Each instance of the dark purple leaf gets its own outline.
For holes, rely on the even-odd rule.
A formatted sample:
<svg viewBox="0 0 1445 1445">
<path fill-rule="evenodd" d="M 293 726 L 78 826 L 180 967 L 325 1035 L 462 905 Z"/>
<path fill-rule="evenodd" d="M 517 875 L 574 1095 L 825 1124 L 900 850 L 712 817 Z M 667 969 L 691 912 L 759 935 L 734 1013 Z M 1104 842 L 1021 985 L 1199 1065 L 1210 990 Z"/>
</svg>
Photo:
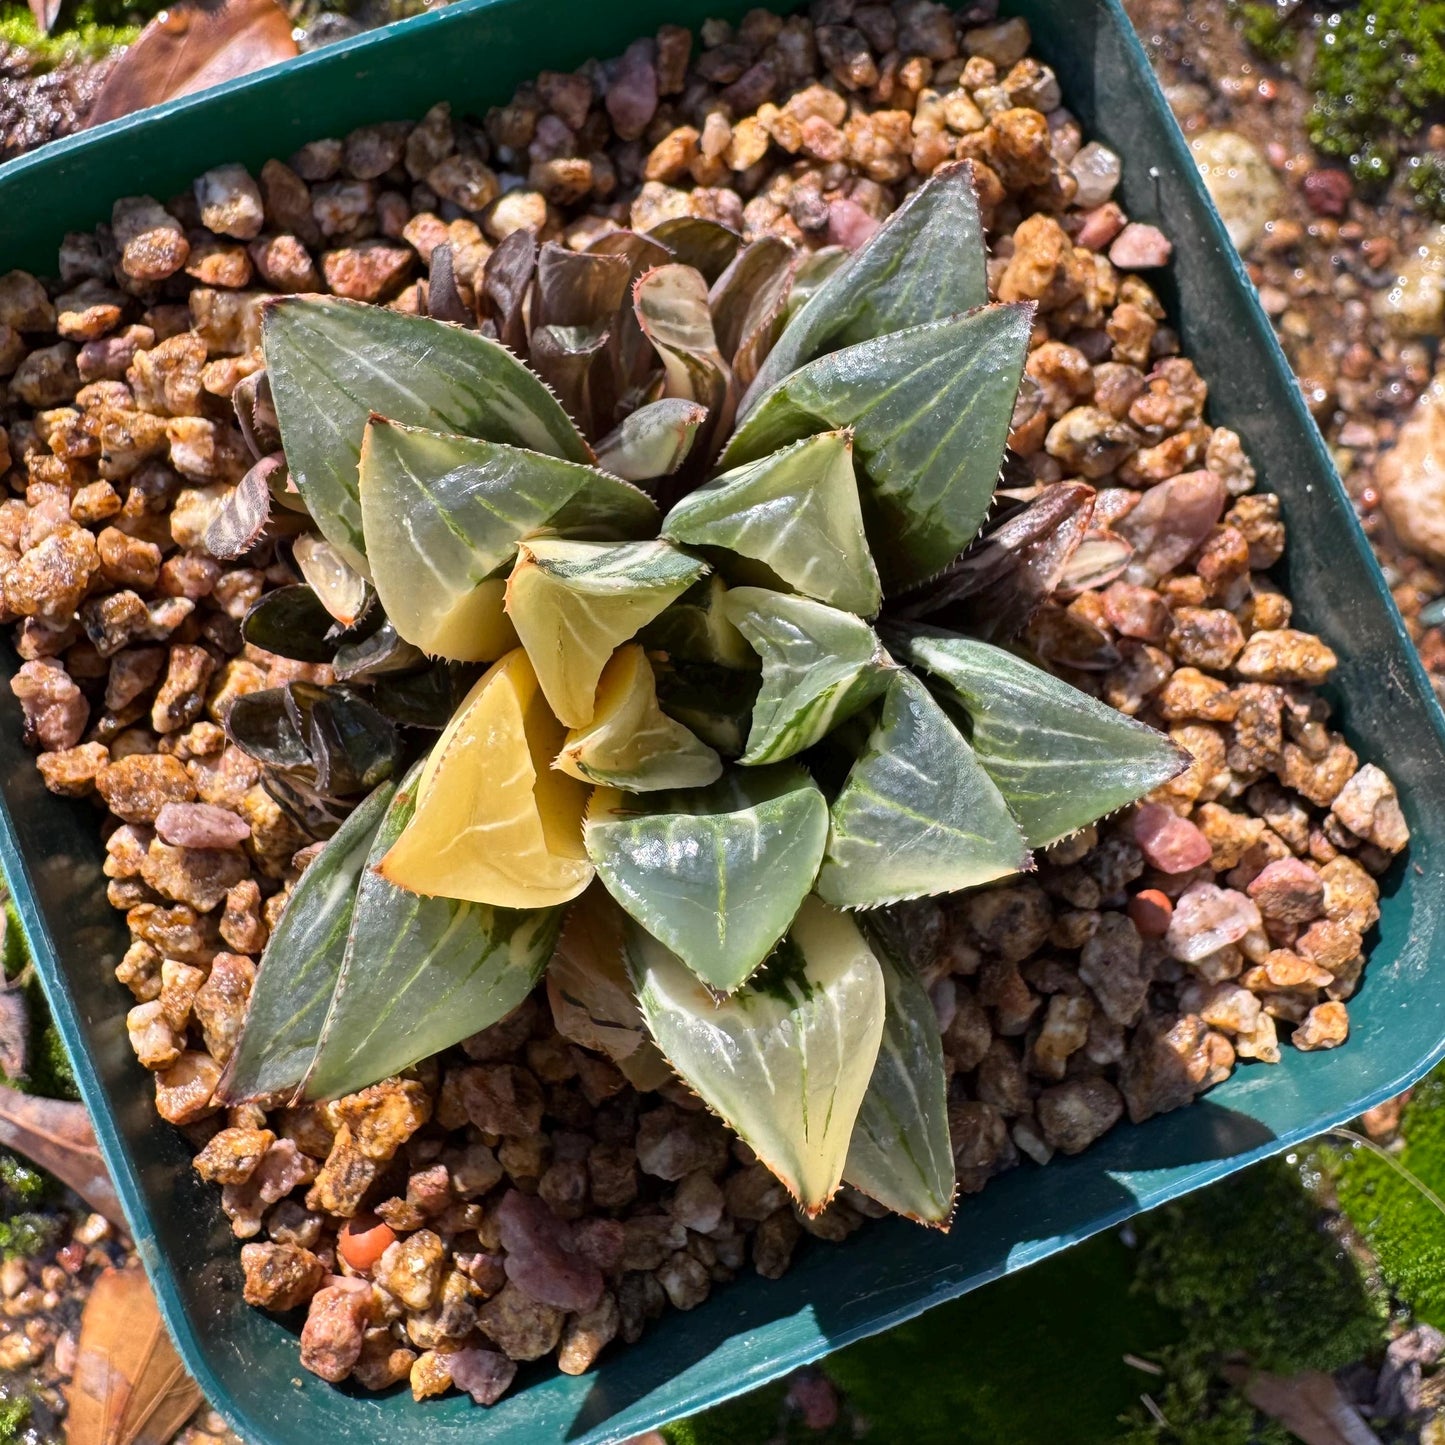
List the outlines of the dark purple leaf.
<svg viewBox="0 0 1445 1445">
<path fill-rule="evenodd" d="M 1006 641 L 1015 636 L 1054 589 L 1088 529 L 1095 493 L 1093 488 L 1081 482 L 1061 482 L 1042 487 L 1035 499 L 986 529 L 967 551 L 938 577 L 900 598 L 894 615 L 909 619 L 927 618 L 987 641 Z"/>
<path fill-rule="evenodd" d="M 524 302 L 536 268 L 537 256 L 536 240 L 531 231 L 523 229 L 511 233 L 497 246 L 483 267 L 478 309 L 483 331 L 501 341 L 525 360 L 527 353 L 527 341 L 523 310 Z"/>
<path fill-rule="evenodd" d="M 434 248 L 430 259 L 427 293 L 427 314 L 434 319 L 476 328 L 477 317 L 464 301 L 457 287 L 454 270 L 451 243 L 441 243 Z"/>
</svg>

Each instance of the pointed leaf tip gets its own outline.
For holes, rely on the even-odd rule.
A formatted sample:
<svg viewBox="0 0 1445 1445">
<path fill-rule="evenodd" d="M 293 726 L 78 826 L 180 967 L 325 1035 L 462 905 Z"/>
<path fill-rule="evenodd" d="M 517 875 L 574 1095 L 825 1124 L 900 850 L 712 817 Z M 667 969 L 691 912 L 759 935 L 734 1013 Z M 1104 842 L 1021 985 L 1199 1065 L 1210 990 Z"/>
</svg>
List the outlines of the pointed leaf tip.
<svg viewBox="0 0 1445 1445">
<path fill-rule="evenodd" d="M 836 907 L 872 908 L 911 898 L 957 891 L 1017 872 L 1027 864 L 1027 850 L 1021 833 L 999 791 L 972 750 L 925 687 L 909 673 L 899 670 L 892 677 L 879 722 L 833 804 L 827 854 L 818 879 L 818 895 Z"/>
<path fill-rule="evenodd" d="M 1043 847 L 1132 802 L 1181 773 L 1192 761 L 1171 739 L 1003 649 L 935 629 L 899 629 L 900 648 L 953 696 L 969 715 L 973 748 L 1009 805 L 1031 847 Z"/>
<path fill-rule="evenodd" d="M 957 557 L 978 530 L 994 495 L 1032 325 L 1032 308 L 1017 303 L 994 305 L 894 332 L 829 353 L 793 372 L 762 396 L 733 435 L 720 461 L 727 468 L 756 460 L 789 443 L 825 430 L 853 426 L 867 535 L 889 596 L 932 578 Z"/>
<path fill-rule="evenodd" d="M 365 546 L 357 476 L 363 434 L 373 412 L 412 426 L 455 434 L 479 436 L 583 463 L 591 460 L 587 444 L 544 383 L 502 345 L 458 326 L 336 297 L 287 296 L 264 310 L 261 335 L 277 418 L 291 474 L 319 528 L 355 568 L 365 571 Z"/>
<path fill-rule="evenodd" d="M 787 586 L 804 595 L 861 616 L 873 616 L 881 603 L 881 588 L 865 534 L 862 511 L 852 461 L 852 430 L 842 429 L 811 437 L 726 473 L 686 496 L 670 511 L 663 524 L 664 535 L 689 545 L 721 548 L 761 564 Z"/>
<path fill-rule="evenodd" d="M 710 988 L 725 993 L 739 988 L 755 971 L 784 934 L 814 882 L 827 834 L 827 806 L 814 781 L 801 769 L 783 766 L 765 769 L 732 769 L 708 789 L 629 796 L 601 789 L 594 795 L 586 823 L 586 847 L 602 881 L 614 898 L 643 927 L 667 946 Z"/>
<path fill-rule="evenodd" d="M 782 944 L 753 983 L 720 1002 L 671 952 L 639 928 L 629 929 L 628 964 L 645 1021 L 666 1058 L 705 1103 L 738 1133 L 811 1217 L 824 1209 L 839 1187 L 854 1125 L 880 1049 L 885 1003 L 883 978 L 878 961 L 852 919 L 806 898 Z"/>
</svg>

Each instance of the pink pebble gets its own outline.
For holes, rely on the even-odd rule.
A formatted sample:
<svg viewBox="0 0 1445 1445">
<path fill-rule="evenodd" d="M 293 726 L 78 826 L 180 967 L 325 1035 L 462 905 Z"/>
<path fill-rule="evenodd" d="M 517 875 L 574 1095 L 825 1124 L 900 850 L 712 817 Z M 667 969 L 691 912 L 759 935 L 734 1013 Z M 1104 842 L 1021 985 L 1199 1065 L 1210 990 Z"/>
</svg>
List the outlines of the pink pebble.
<svg viewBox="0 0 1445 1445">
<path fill-rule="evenodd" d="M 1136 810 L 1133 825 L 1135 839 L 1149 864 L 1163 872 L 1171 874 L 1183 873 L 1208 863 L 1212 856 L 1212 846 L 1198 827 L 1161 804 L 1145 803 Z"/>
<path fill-rule="evenodd" d="M 472 1396 L 474 1402 L 480 1405 L 492 1405 L 507 1391 L 517 1371 L 517 1364 L 501 1352 L 476 1347 L 468 1347 L 450 1353 L 447 1358 L 452 1383 Z"/>
<path fill-rule="evenodd" d="M 1114 241 L 1109 252 L 1109 259 L 1115 266 L 1126 270 L 1149 269 L 1165 266 L 1172 256 L 1172 244 L 1157 227 L 1132 221 L 1125 226 Z"/>
<path fill-rule="evenodd" d="M 250 837 L 250 827 L 243 819 L 229 810 L 210 804 L 169 802 L 161 808 L 156 819 L 156 831 L 161 840 L 173 846 L 212 849 L 237 848 Z"/>
<path fill-rule="evenodd" d="M 512 1189 L 503 1198 L 496 1213 L 498 1231 L 505 1254 L 504 1267 L 508 1279 L 530 1298 L 559 1309 L 585 1311 L 595 1307 L 603 1291 L 604 1279 L 597 1266 L 574 1251 L 572 1231 L 541 1199 Z"/>
<path fill-rule="evenodd" d="M 1102 251 L 1117 237 L 1126 225 L 1126 215 L 1117 203 L 1109 201 L 1085 213 L 1082 225 L 1075 239 L 1077 245 L 1094 252 Z"/>
<path fill-rule="evenodd" d="M 1243 938 L 1253 930 L 1262 927 L 1262 918 L 1256 904 L 1242 893 L 1201 882 L 1193 885 L 1178 899 L 1165 940 L 1166 948 L 1175 959 L 1187 963 L 1196 962 Z"/>
<path fill-rule="evenodd" d="M 842 246 L 850 251 L 858 249 L 878 230 L 881 223 L 855 202 L 845 197 L 835 199 L 828 204 L 827 244 Z"/>
</svg>

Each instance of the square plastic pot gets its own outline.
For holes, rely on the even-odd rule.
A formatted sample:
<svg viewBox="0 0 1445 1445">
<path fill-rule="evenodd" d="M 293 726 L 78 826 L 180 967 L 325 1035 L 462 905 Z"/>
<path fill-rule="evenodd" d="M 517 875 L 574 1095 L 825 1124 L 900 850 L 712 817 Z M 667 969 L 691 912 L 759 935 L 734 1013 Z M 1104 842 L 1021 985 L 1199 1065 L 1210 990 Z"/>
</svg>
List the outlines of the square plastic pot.
<svg viewBox="0 0 1445 1445">
<path fill-rule="evenodd" d="M 206 1394 L 254 1445 L 340 1440 L 417 1444 L 617 1441 L 757 1385 L 1348 1119 L 1413 1082 L 1441 1057 L 1445 1028 L 1445 724 L 1323 445 L 1117 0 L 1017 0 L 1005 10 L 1025 16 L 1087 132 L 1124 156 L 1123 205 L 1134 219 L 1161 223 L 1176 247 L 1163 292 L 1188 353 L 1210 383 L 1210 419 L 1239 430 L 1266 486 L 1282 496 L 1290 541 L 1282 574 L 1303 625 L 1324 635 L 1342 659 L 1331 697 L 1350 742 L 1398 782 L 1414 841 L 1385 882 L 1381 918 L 1345 1048 L 1243 1067 L 1196 1106 L 1115 1131 L 1082 1156 L 1014 1170 L 962 1202 L 949 1237 L 898 1221 L 869 1226 L 839 1248 L 808 1241 L 781 1282 L 744 1277 L 689 1314 L 671 1313 L 634 1347 L 609 1349 L 597 1371 L 572 1379 L 543 1366 L 525 1367 L 514 1392 L 489 1411 L 456 1396 L 417 1407 L 403 1388 L 383 1397 L 329 1387 L 297 1364 L 298 1320 L 279 1322 L 242 1304 L 238 1250 L 212 1190 L 193 1176 L 187 1143 L 154 1115 L 151 1081 L 132 1058 L 123 1023 L 130 999 L 112 975 L 127 938 L 120 918 L 107 907 L 95 810 L 47 795 L 21 738 L 20 715 L 7 687 L 0 688 L 0 854 L 103 1148 L 172 1333 Z M 0 267 L 51 271 L 61 233 L 104 221 L 118 195 L 173 195 L 209 166 L 239 159 L 254 168 L 308 140 L 388 118 L 415 117 L 443 97 L 463 113 L 482 113 L 534 72 L 615 54 L 662 23 L 740 16 L 755 0 L 634 0 L 618 7 L 568 0 L 470 0 L 52 146 L 0 169 Z M 0 666 L 7 678 L 18 662 L 6 644 Z"/>
</svg>

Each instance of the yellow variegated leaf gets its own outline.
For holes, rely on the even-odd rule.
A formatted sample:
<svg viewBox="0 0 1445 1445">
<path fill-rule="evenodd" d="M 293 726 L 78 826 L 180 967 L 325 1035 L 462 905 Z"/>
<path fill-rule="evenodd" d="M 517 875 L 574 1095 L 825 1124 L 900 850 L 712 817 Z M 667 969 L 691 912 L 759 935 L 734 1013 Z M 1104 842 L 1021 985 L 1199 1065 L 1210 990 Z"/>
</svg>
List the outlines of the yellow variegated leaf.
<svg viewBox="0 0 1445 1445">
<path fill-rule="evenodd" d="M 379 872 L 390 882 L 414 892 L 510 908 L 545 908 L 568 901 L 585 888 L 593 873 L 582 843 L 580 826 L 588 789 L 550 766 L 565 736 L 545 701 L 526 653 L 518 648 L 496 663 L 473 689 L 421 774 L 415 815 L 380 863 Z"/>
<path fill-rule="evenodd" d="M 613 652 L 707 572 L 707 565 L 663 541 L 610 544 L 535 538 L 520 545 L 518 562 L 507 584 L 506 610 L 534 666 L 545 696 L 556 715 L 568 728 L 582 728 L 592 721 L 598 681 Z"/>
<path fill-rule="evenodd" d="M 572 729 L 554 766 L 579 780 L 638 792 L 707 786 L 720 776 L 723 764 L 716 753 L 681 724 L 663 713 L 658 705 L 654 675 L 643 646 L 635 643 L 621 646 L 604 669 L 598 688 L 593 721 L 585 728 Z"/>
</svg>

